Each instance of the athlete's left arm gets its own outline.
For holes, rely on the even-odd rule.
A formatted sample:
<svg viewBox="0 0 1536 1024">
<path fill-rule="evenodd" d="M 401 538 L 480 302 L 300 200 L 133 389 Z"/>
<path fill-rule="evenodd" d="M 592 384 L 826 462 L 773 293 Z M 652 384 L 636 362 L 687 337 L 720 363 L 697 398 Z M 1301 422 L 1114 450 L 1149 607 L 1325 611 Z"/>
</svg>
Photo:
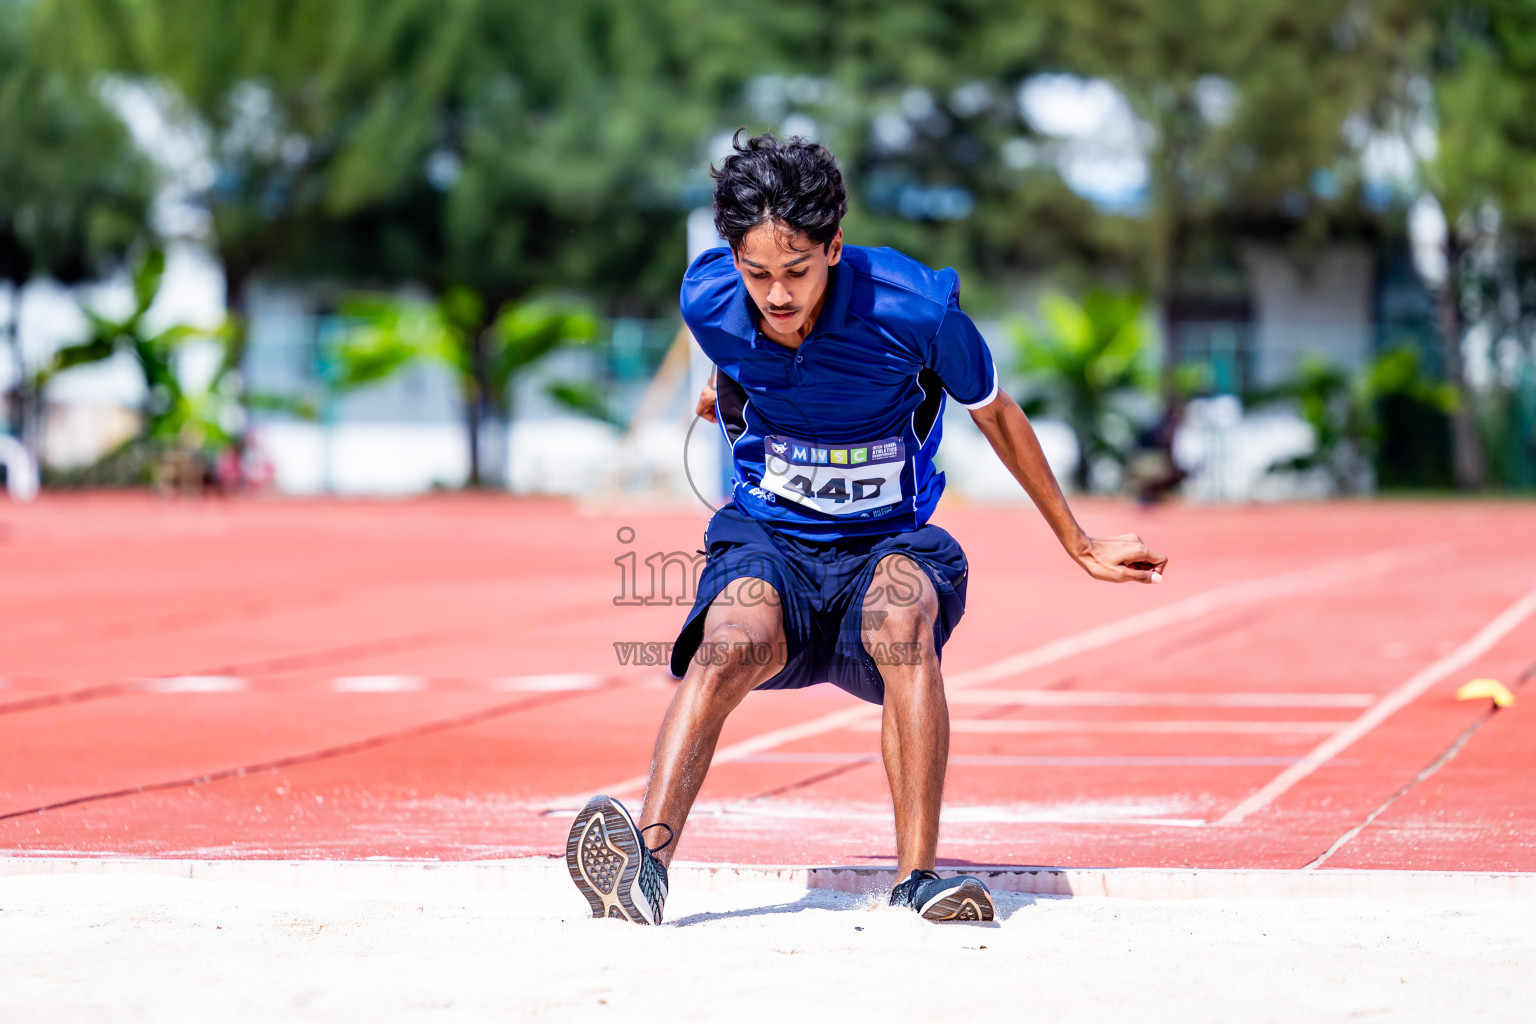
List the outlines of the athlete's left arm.
<svg viewBox="0 0 1536 1024">
<path fill-rule="evenodd" d="M 1128 534 L 1106 538 L 1090 538 L 1076 522 L 1026 415 L 1009 395 L 999 390 L 990 403 L 970 410 L 973 419 L 1009 471 L 1019 481 L 1071 557 L 1096 579 L 1114 582 L 1156 582 L 1166 568 L 1167 558 L 1147 548 L 1136 534 Z"/>
</svg>

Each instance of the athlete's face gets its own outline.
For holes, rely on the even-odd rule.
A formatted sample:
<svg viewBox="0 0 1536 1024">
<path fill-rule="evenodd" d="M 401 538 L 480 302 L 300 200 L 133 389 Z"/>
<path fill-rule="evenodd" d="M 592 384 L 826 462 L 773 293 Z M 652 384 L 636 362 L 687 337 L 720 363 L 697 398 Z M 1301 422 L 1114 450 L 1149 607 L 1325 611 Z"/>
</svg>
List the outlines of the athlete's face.
<svg viewBox="0 0 1536 1024">
<path fill-rule="evenodd" d="M 754 302 L 762 315 L 762 328 L 769 337 L 795 345 L 808 335 L 824 302 L 831 268 L 840 261 L 843 238 L 840 230 L 828 246 L 817 245 L 803 234 L 771 221 L 764 221 L 751 230 L 734 253 L 734 261 Z"/>
</svg>

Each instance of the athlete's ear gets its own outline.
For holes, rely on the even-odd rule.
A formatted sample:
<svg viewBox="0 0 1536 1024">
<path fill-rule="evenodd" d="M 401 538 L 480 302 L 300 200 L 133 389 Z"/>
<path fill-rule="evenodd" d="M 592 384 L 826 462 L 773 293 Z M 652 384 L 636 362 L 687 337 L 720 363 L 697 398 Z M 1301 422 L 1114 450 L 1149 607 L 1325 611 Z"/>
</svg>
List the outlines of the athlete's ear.
<svg viewBox="0 0 1536 1024">
<path fill-rule="evenodd" d="M 839 228 L 833 239 L 828 244 L 827 252 L 828 256 L 828 266 L 836 266 L 840 261 L 843 244 L 843 240 L 841 228 Z"/>
</svg>

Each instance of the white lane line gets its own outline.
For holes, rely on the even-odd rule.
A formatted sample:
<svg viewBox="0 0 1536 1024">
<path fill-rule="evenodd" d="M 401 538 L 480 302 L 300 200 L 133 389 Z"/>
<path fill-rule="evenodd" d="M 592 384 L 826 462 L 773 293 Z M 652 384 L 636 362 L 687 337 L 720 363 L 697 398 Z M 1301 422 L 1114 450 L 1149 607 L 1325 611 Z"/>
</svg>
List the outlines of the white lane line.
<svg viewBox="0 0 1536 1024">
<path fill-rule="evenodd" d="M 988 767 L 1144 768 L 1231 767 L 1281 767 L 1293 764 L 1301 759 L 1297 756 L 1106 755 L 970 755 L 951 753 L 948 759 L 949 766 Z M 843 752 L 766 752 L 741 758 L 742 763 L 825 764 L 879 763 L 880 755 L 873 753 Z M 1356 760 L 1335 760 L 1328 767 L 1357 766 Z"/>
<path fill-rule="evenodd" d="M 501 678 L 492 680 L 490 684 L 491 689 L 504 692 L 552 692 L 622 688 L 640 688 L 645 689 L 670 688 L 674 682 L 669 674 L 643 673 L 605 674 L 584 673 L 556 674 Z"/>
<path fill-rule="evenodd" d="M 1214 823 L 1220 825 L 1236 824 L 1268 806 L 1327 761 L 1367 734 L 1393 714 L 1415 700 L 1443 679 L 1474 661 L 1536 611 L 1536 590 L 1532 590 L 1516 601 L 1455 650 L 1420 670 L 1389 693 L 1355 720 L 1321 743 L 1294 765 L 1284 770 L 1266 785 L 1232 808 Z"/>
<path fill-rule="evenodd" d="M 1253 708 L 1344 708 L 1369 707 L 1376 699 L 1375 695 L 1364 693 L 1174 693 L 1103 691 L 991 690 L 969 690 L 949 695 L 950 704 L 1011 705 L 1053 707 L 1230 707 Z"/>
<path fill-rule="evenodd" d="M 959 733 L 1006 734 L 1074 734 L 1097 733 L 1124 734 L 1324 734 L 1333 732 L 1351 723 L 1334 721 L 1195 720 L 1154 720 L 1132 721 L 1092 720 L 960 720 L 950 722 L 951 731 Z M 876 721 L 862 721 L 852 726 L 852 731 L 879 732 L 883 723 Z"/>
<path fill-rule="evenodd" d="M 1295 570 L 1246 582 L 1219 587 L 1205 593 L 1067 637 L 980 668 L 946 678 L 946 689 L 977 686 L 1016 676 L 1033 669 L 1187 621 L 1243 605 L 1269 601 L 1383 574 L 1412 555 L 1423 557 L 1427 547 L 1388 549 L 1371 555 L 1341 560 L 1305 570 Z"/>
<path fill-rule="evenodd" d="M 232 676 L 212 675 L 182 676 L 143 680 L 137 684 L 138 688 L 149 692 L 162 693 L 218 693 L 239 692 L 249 689 L 249 684 L 246 679 Z"/>
<path fill-rule="evenodd" d="M 1386 573 L 1403 562 L 1448 545 L 1396 548 L 1222 587 L 1063 638 L 976 669 L 946 677 L 946 692 L 980 686 L 1178 624 L 1243 605 L 1275 600 Z M 794 741 L 831 732 L 880 715 L 880 707 L 861 704 L 802 723 L 767 732 L 716 751 L 712 764 L 726 763 Z M 629 795 L 647 783 L 649 773 L 634 776 L 591 791 L 614 796 Z"/>
<path fill-rule="evenodd" d="M 1107 801 L 1055 804 L 967 805 L 946 808 L 944 819 L 946 826 L 969 824 L 1113 823 L 1201 827 L 1204 819 L 1168 816 L 1184 809 L 1181 804 L 1158 800 L 1138 801 Z M 885 807 L 768 798 L 736 801 L 709 802 L 694 806 L 691 817 L 732 820 L 769 819 L 818 821 L 839 823 L 891 821 L 891 811 Z"/>
<path fill-rule="evenodd" d="M 331 689 L 337 692 L 368 693 L 384 693 L 413 692 L 423 690 L 427 687 L 427 681 L 423 676 L 405 675 L 361 675 L 340 677 L 331 680 Z"/>
<path fill-rule="evenodd" d="M 863 703 L 795 725 L 773 730 L 717 750 L 711 765 L 731 762 L 798 740 L 845 728 L 880 713 L 880 709 Z M 632 793 L 645 785 L 649 777 L 648 772 L 606 786 L 595 788 L 592 793 L 620 796 Z M 558 797 L 551 801 L 551 807 L 563 807 L 572 802 L 579 808 L 587 797 Z"/>
<path fill-rule="evenodd" d="M 493 690 L 509 692 L 544 692 L 595 689 L 603 684 L 605 677 L 597 674 L 583 673 L 570 673 L 501 678 L 492 681 L 491 686 Z"/>
</svg>

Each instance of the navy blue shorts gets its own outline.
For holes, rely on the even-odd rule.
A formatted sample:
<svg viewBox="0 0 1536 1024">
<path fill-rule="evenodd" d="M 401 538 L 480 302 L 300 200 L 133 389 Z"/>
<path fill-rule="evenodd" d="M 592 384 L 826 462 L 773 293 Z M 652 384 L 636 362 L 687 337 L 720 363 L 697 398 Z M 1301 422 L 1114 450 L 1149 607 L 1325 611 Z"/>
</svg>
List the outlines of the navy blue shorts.
<svg viewBox="0 0 1536 1024">
<path fill-rule="evenodd" d="M 717 596 L 734 580 L 750 576 L 770 583 L 781 598 L 786 645 L 786 666 L 757 689 L 793 689 L 828 681 L 869 702 L 883 704 L 884 685 L 874 659 L 862 643 L 863 601 L 880 559 L 891 554 L 906 554 L 926 573 L 937 595 L 939 611 L 932 638 L 937 654 L 963 615 L 968 569 L 962 548 L 944 529 L 931 525 L 897 534 L 819 542 L 788 536 L 726 505 L 713 516 L 705 537 L 706 562 L 701 574 L 697 599 L 672 651 L 671 672 L 682 677 L 691 659 L 717 653 L 701 649 L 706 612 Z M 918 590 L 894 573 L 888 581 L 894 600 Z M 915 659 L 915 652 L 877 650 L 875 654 L 895 660 Z"/>
</svg>

